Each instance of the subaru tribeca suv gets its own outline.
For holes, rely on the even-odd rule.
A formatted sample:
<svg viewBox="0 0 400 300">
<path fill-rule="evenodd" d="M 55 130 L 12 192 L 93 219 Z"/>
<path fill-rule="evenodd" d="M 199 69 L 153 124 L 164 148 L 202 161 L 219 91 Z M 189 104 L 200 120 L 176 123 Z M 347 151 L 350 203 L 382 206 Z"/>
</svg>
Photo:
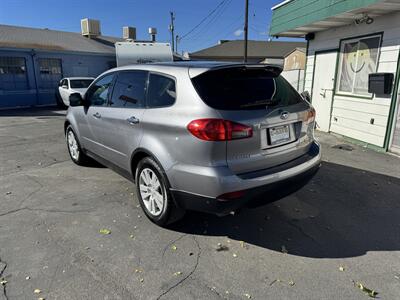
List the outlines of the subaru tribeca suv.
<svg viewBox="0 0 400 300">
<path fill-rule="evenodd" d="M 312 177 L 320 164 L 320 145 L 314 140 L 315 112 L 311 105 L 280 75 L 282 69 L 278 66 L 203 62 L 177 62 L 127 66 L 109 70 L 100 76 L 92 83 L 83 97 L 78 93 L 71 95 L 65 126 L 66 141 L 71 159 L 78 165 L 84 164 L 89 156 L 135 182 L 138 199 L 143 210 L 152 221 L 162 226 L 178 219 L 186 209 L 225 215 L 250 202 L 262 200 L 263 204 L 276 200 L 298 189 Z"/>
</svg>

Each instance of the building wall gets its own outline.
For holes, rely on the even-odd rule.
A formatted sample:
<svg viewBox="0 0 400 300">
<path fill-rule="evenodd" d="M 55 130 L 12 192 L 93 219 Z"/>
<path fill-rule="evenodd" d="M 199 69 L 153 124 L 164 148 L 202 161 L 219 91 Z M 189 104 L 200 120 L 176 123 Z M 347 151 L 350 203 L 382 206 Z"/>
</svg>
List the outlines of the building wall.
<svg viewBox="0 0 400 300">
<path fill-rule="evenodd" d="M 300 69 L 294 70 L 296 69 L 292 70 L 284 70 L 281 74 L 299 93 L 303 92 L 304 72 L 305 71 Z"/>
<path fill-rule="evenodd" d="M 316 33 L 315 39 L 309 42 L 308 56 L 307 58 L 305 80 L 305 90 L 312 90 L 315 51 L 339 49 L 341 39 L 349 38 L 381 32 L 383 32 L 382 43 L 378 60 L 377 72 L 390 72 L 395 74 L 398 62 L 400 43 L 400 13 L 394 13 L 375 19 L 373 24 L 350 25 Z M 331 124 L 331 131 L 379 146 L 383 148 L 386 134 L 389 112 L 391 104 L 391 97 L 374 96 L 372 99 L 363 99 L 350 96 L 341 96 L 334 93 L 333 102 Z M 370 124 L 371 117 L 375 120 L 374 124 Z M 323 76 L 323 74 L 315 74 L 315 76 Z"/>
<path fill-rule="evenodd" d="M 284 69 L 285 71 L 294 70 L 304 70 L 305 67 L 306 57 L 305 53 L 301 51 L 297 50 L 294 51 L 284 58 Z"/>
<path fill-rule="evenodd" d="M 116 64 L 114 55 L 97 55 L 77 53 L 57 52 L 50 52 L 15 49 L 0 49 L 0 57 L 25 57 L 27 82 L 27 87 L 22 89 L 8 90 L 4 90 L 0 89 L 0 109 L 16 107 L 51 105 L 56 104 L 55 95 L 56 85 L 52 86 L 41 84 L 39 65 L 38 60 L 45 58 L 55 58 L 61 60 L 61 65 L 62 73 L 59 77 L 86 76 L 96 77 Z"/>
<path fill-rule="evenodd" d="M 272 64 L 282 66 L 284 65 L 284 59 L 282 58 L 265 58 L 264 60 L 259 63 L 268 64 Z"/>
</svg>

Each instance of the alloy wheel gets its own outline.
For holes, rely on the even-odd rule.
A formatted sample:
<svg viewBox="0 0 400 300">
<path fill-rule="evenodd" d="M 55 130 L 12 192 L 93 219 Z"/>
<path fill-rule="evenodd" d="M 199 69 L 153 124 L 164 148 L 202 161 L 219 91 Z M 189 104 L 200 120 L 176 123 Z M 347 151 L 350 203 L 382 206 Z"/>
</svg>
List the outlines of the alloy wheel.
<svg viewBox="0 0 400 300">
<path fill-rule="evenodd" d="M 67 137 L 68 148 L 72 158 L 77 161 L 79 158 L 79 147 L 76 139 L 74 134 L 72 130 L 69 130 Z"/>
<path fill-rule="evenodd" d="M 147 211 L 153 216 L 159 216 L 162 212 L 164 207 L 165 199 L 165 195 L 163 187 L 157 175 L 154 171 L 149 168 L 144 168 L 141 172 L 139 178 L 139 183 L 138 181 L 139 186 L 140 194 Z"/>
</svg>

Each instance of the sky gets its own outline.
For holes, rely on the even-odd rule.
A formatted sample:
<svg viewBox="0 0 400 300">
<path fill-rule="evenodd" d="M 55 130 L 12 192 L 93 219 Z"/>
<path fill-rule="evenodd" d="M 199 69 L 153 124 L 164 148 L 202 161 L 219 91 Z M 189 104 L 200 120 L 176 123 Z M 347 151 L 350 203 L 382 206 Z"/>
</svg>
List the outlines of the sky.
<svg viewBox="0 0 400 300">
<path fill-rule="evenodd" d="M 148 27 L 156 27 L 158 31 L 157 41 L 170 42 L 171 36 L 168 28 L 170 21 L 170 10 L 176 14 L 175 25 L 175 33 L 183 37 L 178 46 L 178 51 L 196 51 L 217 44 L 218 40 L 229 39 L 243 39 L 244 10 L 245 0 L 143 0 L 139 1 L 131 0 L 69 0 L 65 1 L 51 0 L 0 0 L 0 24 L 52 29 L 65 31 L 80 32 L 80 19 L 87 17 L 100 20 L 102 35 L 122 37 L 122 26 L 132 26 L 137 28 L 137 39 L 149 39 Z M 271 17 L 271 7 L 283 0 L 249 0 L 249 39 L 268 40 L 268 28 Z M 194 31 L 189 32 L 212 11 L 218 9 L 198 27 Z"/>
</svg>

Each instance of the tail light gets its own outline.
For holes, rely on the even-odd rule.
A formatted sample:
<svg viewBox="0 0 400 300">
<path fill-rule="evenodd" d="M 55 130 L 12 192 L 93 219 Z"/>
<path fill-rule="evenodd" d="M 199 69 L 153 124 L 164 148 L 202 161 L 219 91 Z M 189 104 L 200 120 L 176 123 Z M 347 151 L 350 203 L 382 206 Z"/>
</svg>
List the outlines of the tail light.
<svg viewBox="0 0 400 300">
<path fill-rule="evenodd" d="M 238 123 L 227 120 L 219 119 L 198 119 L 190 122 L 187 126 L 187 128 L 191 134 L 198 138 L 202 140 L 209 141 L 224 141 L 237 139 L 248 138 L 252 136 L 253 132 L 251 127 Z"/>
<path fill-rule="evenodd" d="M 314 108 L 311 108 L 306 114 L 304 120 L 306 124 L 309 124 L 315 121 L 316 112 Z"/>
<path fill-rule="evenodd" d="M 236 191 L 223 194 L 217 197 L 218 200 L 223 201 L 227 201 L 237 199 L 243 197 L 245 195 L 245 191 L 243 190 L 239 191 Z"/>
</svg>

